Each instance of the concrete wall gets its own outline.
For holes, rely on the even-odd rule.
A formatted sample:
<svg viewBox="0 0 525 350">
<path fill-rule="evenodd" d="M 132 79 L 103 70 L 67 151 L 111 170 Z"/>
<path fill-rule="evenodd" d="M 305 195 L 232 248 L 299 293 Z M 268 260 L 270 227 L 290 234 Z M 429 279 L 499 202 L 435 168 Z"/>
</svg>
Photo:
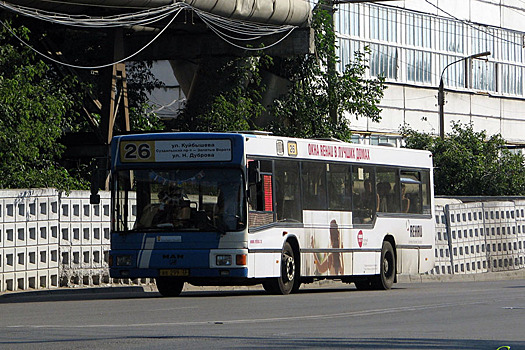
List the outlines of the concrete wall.
<svg viewBox="0 0 525 350">
<path fill-rule="evenodd" d="M 101 205 L 89 204 L 89 191 L 73 191 L 68 196 L 53 189 L 33 189 L 29 190 L 0 190 L 0 292 L 86 286 L 108 286 L 116 284 L 153 284 L 151 279 L 131 280 L 111 280 L 108 271 L 108 254 L 110 247 L 110 196 L 108 192 L 101 192 Z M 440 201 L 436 207 L 436 266 L 429 274 L 436 275 L 464 275 L 500 271 L 512 271 L 525 268 L 525 201 L 460 203 L 456 200 Z M 132 217 L 134 208 L 130 209 Z"/>
<path fill-rule="evenodd" d="M 525 123 L 525 116 L 523 112 L 524 104 L 523 100 L 498 98 L 464 91 L 446 91 L 445 118 L 445 133 L 451 132 L 452 121 L 459 122 L 466 124 L 472 122 L 476 131 L 486 130 L 488 135 L 499 134 L 509 143 L 524 143 L 523 127 Z M 367 118 L 345 115 L 350 121 L 351 129 L 360 132 L 371 132 L 398 133 L 401 126 L 406 124 L 415 130 L 428 133 L 439 134 L 439 116 L 437 104 L 437 90 L 430 88 L 420 88 L 412 86 L 391 84 L 385 91 L 385 95 L 380 104 L 382 119 L 378 124 Z"/>
<path fill-rule="evenodd" d="M 108 266 L 110 242 L 110 193 L 101 192 L 101 203 L 97 205 L 89 204 L 89 191 L 73 191 L 68 196 L 53 189 L 31 189 L 29 190 L 0 190 L 0 292 L 56 288 L 121 284 L 146 284 L 152 282 L 147 279 L 137 281 L 121 280 L 110 280 Z"/>
<path fill-rule="evenodd" d="M 511 271 L 525 268 L 525 201 L 510 201 L 506 202 L 482 202 L 441 204 L 436 206 L 436 245 L 435 252 L 436 262 L 434 270 L 429 273 L 438 275 L 457 274 L 475 274 L 488 272 Z"/>
</svg>

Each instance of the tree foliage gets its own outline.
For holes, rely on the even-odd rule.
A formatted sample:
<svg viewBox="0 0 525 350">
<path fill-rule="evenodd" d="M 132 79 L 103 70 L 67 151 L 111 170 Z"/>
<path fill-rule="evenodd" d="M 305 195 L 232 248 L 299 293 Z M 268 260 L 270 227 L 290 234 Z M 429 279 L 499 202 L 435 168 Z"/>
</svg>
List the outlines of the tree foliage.
<svg viewBox="0 0 525 350">
<path fill-rule="evenodd" d="M 71 70 L 62 65 L 42 60 L 35 52 L 15 38 L 12 32 L 37 50 L 46 51 L 46 44 L 55 45 L 54 51 L 63 53 L 60 59 L 74 65 L 91 66 L 110 62 L 112 55 L 111 40 L 104 39 L 105 32 L 88 33 L 63 27 L 50 26 L 40 22 L 36 22 L 2 13 L 8 18 L 0 28 L 0 129 L 0 188 L 55 187 L 60 190 L 87 189 L 89 186 L 92 158 L 63 159 L 65 148 L 60 142 L 66 132 L 95 132 L 85 118 L 85 109 L 91 111 L 91 116 L 100 123 L 101 115 L 95 108 L 94 99 L 102 100 L 102 95 L 109 93 L 109 82 L 103 71 L 91 70 Z M 151 62 L 133 62 L 127 65 L 127 78 L 130 120 L 132 130 L 162 130 L 164 126 L 148 104 L 149 93 L 163 84 L 150 73 Z"/>
<path fill-rule="evenodd" d="M 313 27 L 315 34 L 316 53 L 292 58 L 270 58 L 262 54 L 258 57 L 225 60 L 216 68 L 217 60 L 207 63 L 200 73 L 206 75 L 206 81 L 220 81 L 220 84 L 210 84 L 204 89 L 199 89 L 199 96 L 192 96 L 183 114 L 177 121 L 176 127 L 182 130 L 215 131 L 240 130 L 262 128 L 279 135 L 299 137 L 337 138 L 343 140 L 349 140 L 351 134 L 348 120 L 343 117 L 347 113 L 370 118 L 375 121 L 380 120 L 378 104 L 385 88 L 382 79 L 364 79 L 367 66 L 366 53 L 356 53 L 354 60 L 348 65 L 343 73 L 339 73 L 334 70 L 338 60 L 336 53 L 333 19 L 328 12 L 320 7 L 314 11 Z M 289 80 L 289 87 L 287 93 L 275 99 L 270 106 L 263 106 L 260 100 L 266 89 L 260 76 L 268 72 Z M 273 122 L 268 125 L 257 125 L 258 118 L 265 114 L 269 114 Z"/>
<path fill-rule="evenodd" d="M 61 189 L 81 188 L 86 185 L 82 181 L 71 176 L 67 170 L 58 163 L 64 149 L 57 142 L 69 124 L 65 114 L 75 99 L 70 93 L 68 87 L 76 81 L 57 81 L 45 63 L 37 59 L 34 52 L 13 39 L 5 27 L 0 27 L 0 34 L 0 188 L 54 187 Z M 11 29 L 26 40 L 29 34 L 28 28 Z"/>
<path fill-rule="evenodd" d="M 265 110 L 260 101 L 264 87 L 261 82 L 261 69 L 271 64 L 271 59 L 266 56 L 256 57 L 228 59 L 203 62 L 199 72 L 202 80 L 208 82 L 222 82 L 218 84 L 204 84 L 199 87 L 198 95 L 191 98 L 182 114 L 177 120 L 173 127 L 185 131 L 232 131 L 249 130 L 255 128 L 255 121 Z"/>
<path fill-rule="evenodd" d="M 270 129 L 276 134 L 300 137 L 335 138 L 348 141 L 351 135 L 349 121 L 345 118 L 345 114 L 352 114 L 358 117 L 367 117 L 374 121 L 380 121 L 380 109 L 378 105 L 385 89 L 384 80 L 380 78 L 376 79 L 368 79 L 364 77 L 368 66 L 366 57 L 369 52 L 356 52 L 354 58 L 345 68 L 344 72 L 337 73 L 335 67 L 339 59 L 336 53 L 335 35 L 333 25 L 333 19 L 329 11 L 320 6 L 315 9 L 312 24 L 315 34 L 315 54 L 299 57 L 283 62 L 281 70 L 291 81 L 289 93 L 277 100 L 273 112 L 276 118 Z"/>
<path fill-rule="evenodd" d="M 490 196 L 525 195 L 525 158 L 519 154 L 514 154 L 505 147 L 505 141 L 499 134 L 487 137 L 486 131 L 475 132 L 472 124 L 453 123 L 452 132 L 443 139 L 434 137 L 425 133 L 418 132 L 406 126 L 402 128 L 401 133 L 405 136 L 406 147 L 416 149 L 425 149 L 433 152 L 434 166 L 434 175 L 435 193 L 439 195 L 483 195 Z"/>
</svg>

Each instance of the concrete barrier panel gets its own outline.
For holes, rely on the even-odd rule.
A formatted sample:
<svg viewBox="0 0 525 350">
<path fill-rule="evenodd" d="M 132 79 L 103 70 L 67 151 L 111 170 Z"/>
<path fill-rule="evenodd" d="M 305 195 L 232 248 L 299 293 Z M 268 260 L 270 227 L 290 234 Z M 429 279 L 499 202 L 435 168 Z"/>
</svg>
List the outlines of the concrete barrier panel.
<svg viewBox="0 0 525 350">
<path fill-rule="evenodd" d="M 3 243 L 4 247 L 14 247 L 15 245 L 15 226 L 14 222 L 10 222 L 12 223 L 5 223 L 3 232 L 4 234 L 3 238 Z"/>
<path fill-rule="evenodd" d="M 58 244 L 59 242 L 59 222 L 56 220 L 51 220 L 53 221 L 49 221 L 49 244 Z"/>
<path fill-rule="evenodd" d="M 38 248 L 38 257 L 37 255 L 38 261 L 38 269 L 48 269 L 49 265 L 49 246 L 47 245 L 39 245 Z"/>
<path fill-rule="evenodd" d="M 38 261 L 39 257 L 38 248 L 37 246 L 28 246 L 26 249 L 27 258 L 26 263 L 26 270 L 29 271 L 37 270 L 38 268 Z"/>
<path fill-rule="evenodd" d="M 92 238 L 93 234 L 92 230 L 92 226 L 91 222 L 82 222 L 81 225 L 81 229 L 82 235 L 81 244 L 84 245 L 91 245 L 92 243 Z"/>
<path fill-rule="evenodd" d="M 26 234 L 26 222 L 24 221 L 22 222 L 16 222 L 15 225 L 15 233 L 16 231 L 15 238 L 15 246 L 18 247 L 24 247 L 27 245 Z"/>
<path fill-rule="evenodd" d="M 15 270 L 16 258 L 15 252 L 15 248 L 13 247 L 11 248 L 3 248 L 3 271 L 4 273 L 9 272 L 14 272 Z"/>
<path fill-rule="evenodd" d="M 37 222 L 27 222 L 26 233 L 27 231 L 27 238 L 26 245 L 29 246 L 34 246 L 38 245 L 38 238 L 39 234 Z"/>
</svg>

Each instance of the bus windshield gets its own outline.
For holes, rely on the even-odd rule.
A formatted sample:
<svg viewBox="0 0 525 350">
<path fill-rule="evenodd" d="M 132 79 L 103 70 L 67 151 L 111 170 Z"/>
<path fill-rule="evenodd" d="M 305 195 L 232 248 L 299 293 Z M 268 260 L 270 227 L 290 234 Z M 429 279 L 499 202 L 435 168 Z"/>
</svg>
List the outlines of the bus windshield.
<svg viewBox="0 0 525 350">
<path fill-rule="evenodd" d="M 243 178 L 241 169 L 211 169 L 194 168 L 190 169 L 149 170 L 128 170 L 120 171 L 115 175 L 114 230 L 119 232 L 132 231 L 162 230 L 169 231 L 216 231 L 220 232 L 233 231 L 239 231 L 245 228 L 246 218 L 244 201 Z"/>
</svg>

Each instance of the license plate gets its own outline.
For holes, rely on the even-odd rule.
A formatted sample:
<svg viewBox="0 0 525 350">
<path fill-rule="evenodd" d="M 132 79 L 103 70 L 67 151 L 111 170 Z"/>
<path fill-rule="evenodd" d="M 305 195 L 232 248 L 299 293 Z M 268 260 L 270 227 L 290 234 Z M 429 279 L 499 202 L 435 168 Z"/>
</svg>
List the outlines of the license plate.
<svg viewBox="0 0 525 350">
<path fill-rule="evenodd" d="M 162 269 L 159 271 L 159 275 L 163 277 L 176 277 L 189 276 L 189 269 Z"/>
</svg>

